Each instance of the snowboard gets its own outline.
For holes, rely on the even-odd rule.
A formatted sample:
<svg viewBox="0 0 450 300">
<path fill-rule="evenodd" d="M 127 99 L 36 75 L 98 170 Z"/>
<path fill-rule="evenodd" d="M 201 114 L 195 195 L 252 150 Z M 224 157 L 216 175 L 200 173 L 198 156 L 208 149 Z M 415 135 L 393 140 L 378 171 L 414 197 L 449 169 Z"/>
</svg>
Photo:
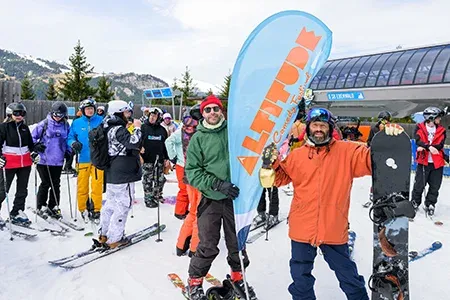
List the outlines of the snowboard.
<svg viewBox="0 0 450 300">
<path fill-rule="evenodd" d="M 412 155 L 410 138 L 404 131 L 396 136 L 387 135 L 384 130 L 377 133 L 372 140 L 371 148 L 373 203 L 369 215 L 374 224 L 373 229 L 373 273 L 369 280 L 369 286 L 372 291 L 372 300 L 385 299 L 397 299 L 410 300 L 409 288 L 408 243 L 408 234 L 409 218 L 414 218 L 415 211 L 409 199 L 411 162 Z"/>
</svg>

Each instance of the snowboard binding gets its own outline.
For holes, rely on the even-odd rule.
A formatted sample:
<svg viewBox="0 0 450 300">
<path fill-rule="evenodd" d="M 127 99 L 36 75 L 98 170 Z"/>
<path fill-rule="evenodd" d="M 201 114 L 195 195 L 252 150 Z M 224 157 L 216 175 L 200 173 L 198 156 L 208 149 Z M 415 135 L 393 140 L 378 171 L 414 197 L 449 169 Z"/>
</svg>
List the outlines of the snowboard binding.
<svg viewBox="0 0 450 300">
<path fill-rule="evenodd" d="M 372 291 L 386 295 L 393 295 L 392 299 L 399 300 L 403 300 L 405 297 L 405 292 L 402 288 L 408 281 L 407 274 L 407 270 L 404 269 L 400 260 L 393 260 L 389 262 L 383 260 L 378 264 L 374 267 L 374 271 L 369 279 L 368 284 L 369 287 Z"/>
<path fill-rule="evenodd" d="M 222 284 L 222 286 L 214 286 L 209 288 L 206 292 L 206 296 L 208 300 L 235 300 L 236 295 L 235 294 L 234 289 L 232 285 L 228 280 L 224 280 Z"/>
<path fill-rule="evenodd" d="M 369 216 L 372 221 L 377 225 L 381 225 L 393 219 L 400 217 L 407 217 L 411 219 L 415 217 L 416 212 L 412 204 L 408 199 L 408 196 L 405 196 L 406 193 L 402 192 L 403 193 L 394 193 L 375 200 L 372 206 L 369 211 Z"/>
</svg>

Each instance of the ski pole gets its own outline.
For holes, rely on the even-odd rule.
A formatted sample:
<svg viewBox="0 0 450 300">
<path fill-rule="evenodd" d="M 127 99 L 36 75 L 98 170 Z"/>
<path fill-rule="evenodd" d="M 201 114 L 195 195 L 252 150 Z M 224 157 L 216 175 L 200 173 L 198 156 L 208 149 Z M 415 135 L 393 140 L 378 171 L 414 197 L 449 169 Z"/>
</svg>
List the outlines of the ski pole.
<svg viewBox="0 0 450 300">
<path fill-rule="evenodd" d="M 76 193 L 75 210 L 75 217 L 74 222 L 77 222 L 78 206 L 78 184 L 79 162 L 78 153 L 75 154 L 76 165 L 77 183 L 76 187 L 77 187 Z"/>
<path fill-rule="evenodd" d="M 71 193 L 70 186 L 69 173 L 66 174 L 68 191 L 69 200 L 69 204 L 71 219 L 73 219 L 73 211 L 72 206 Z"/>
<path fill-rule="evenodd" d="M 246 297 L 248 299 L 250 299 L 250 295 L 249 293 L 247 281 L 245 268 L 244 261 L 243 250 L 239 251 L 239 256 L 241 267 L 242 272 L 243 276 L 244 285 Z"/>
<path fill-rule="evenodd" d="M 35 165 L 34 176 L 34 184 L 35 194 L 36 206 L 35 210 L 36 209 L 35 219 L 35 223 L 37 223 L 37 215 L 38 205 L 38 201 L 37 192 L 38 194 L 37 187 L 37 164 Z"/>
<path fill-rule="evenodd" d="M 52 179 L 49 165 L 47 164 L 46 166 L 49 178 L 51 185 L 52 193 L 54 197 L 55 202 L 59 208 L 59 202 L 60 202 L 57 198 L 57 197 L 53 181 Z M 46 162 L 48 162 L 47 157 L 46 158 Z"/>
<path fill-rule="evenodd" d="M 9 201 L 7 185 L 6 178 L 6 170 L 4 166 L 3 169 L 3 177 L 5 193 L 5 199 L 7 203 L 7 207 L 9 216 L 9 222 L 10 236 L 10 240 L 13 241 L 13 240 L 12 221 L 11 216 L 10 206 Z"/>
<path fill-rule="evenodd" d="M 268 241 L 269 239 L 268 240 L 269 230 L 269 225 L 270 213 L 268 217 L 267 215 L 266 222 L 266 236 L 265 240 Z M 269 205 L 270 205 L 270 201 L 272 201 L 273 189 L 273 187 L 269 187 L 271 188 L 266 190 L 268 190 L 269 201 Z"/>
<path fill-rule="evenodd" d="M 158 163 L 159 157 L 160 156 L 156 155 L 155 166 L 153 172 L 154 176 L 153 185 L 153 190 L 155 189 L 159 175 L 158 177 Z M 158 237 L 156 240 L 156 242 L 161 242 L 163 241 L 160 236 L 160 229 L 159 231 L 160 223 L 160 202 L 158 198 L 157 201 L 156 199 L 158 205 L 157 208 L 157 213 L 158 233 Z"/>
</svg>

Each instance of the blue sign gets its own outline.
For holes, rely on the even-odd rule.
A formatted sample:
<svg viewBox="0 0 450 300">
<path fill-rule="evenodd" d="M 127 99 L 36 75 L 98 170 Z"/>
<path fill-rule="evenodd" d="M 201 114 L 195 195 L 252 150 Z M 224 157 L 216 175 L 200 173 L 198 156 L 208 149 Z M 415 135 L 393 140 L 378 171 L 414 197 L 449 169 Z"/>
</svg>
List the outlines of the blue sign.
<svg viewBox="0 0 450 300">
<path fill-rule="evenodd" d="M 75 116 L 75 107 L 68 107 L 68 116 L 72 117 Z"/>
<path fill-rule="evenodd" d="M 145 97 L 145 98 L 149 99 L 154 98 L 171 98 L 173 97 L 173 93 L 170 87 L 165 87 L 167 88 L 157 88 L 144 90 L 143 93 Z"/>
<path fill-rule="evenodd" d="M 365 99 L 364 94 L 362 91 L 350 91 L 346 92 L 331 92 L 327 93 L 328 99 L 328 100 L 333 101 L 337 101 L 356 100 L 363 100 Z"/>
</svg>

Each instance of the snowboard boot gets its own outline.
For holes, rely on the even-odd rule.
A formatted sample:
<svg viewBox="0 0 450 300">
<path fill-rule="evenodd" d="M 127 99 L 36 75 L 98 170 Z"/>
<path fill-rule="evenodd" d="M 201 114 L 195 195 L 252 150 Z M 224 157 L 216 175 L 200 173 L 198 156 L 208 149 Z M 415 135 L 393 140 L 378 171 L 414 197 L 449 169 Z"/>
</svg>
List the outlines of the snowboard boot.
<svg viewBox="0 0 450 300">
<path fill-rule="evenodd" d="M 430 206 L 425 206 L 425 212 L 427 216 L 432 216 L 430 217 L 434 216 L 435 210 L 435 209 L 434 205 L 428 205 Z"/>
<path fill-rule="evenodd" d="M 26 227 L 30 225 L 31 223 L 26 214 L 21 210 L 19 210 L 18 214 L 13 216 L 12 214 L 11 217 L 11 221 L 12 223 L 20 226 L 24 226 Z"/>
<path fill-rule="evenodd" d="M 265 212 L 258 212 L 258 214 L 253 220 L 253 226 L 256 227 L 262 226 L 266 222 L 267 216 Z"/>
<path fill-rule="evenodd" d="M 271 228 L 273 227 L 279 223 L 279 220 L 278 215 L 269 215 L 267 222 L 264 227 L 265 227 L 266 230 Z"/>
<path fill-rule="evenodd" d="M 249 294 L 250 298 L 248 299 L 246 295 L 245 285 L 242 272 L 233 272 L 232 270 L 230 278 L 229 279 L 231 282 L 238 297 L 240 296 L 241 299 L 252 300 L 257 300 L 257 298 L 256 294 L 251 286 L 250 286 L 247 281 L 247 287 Z"/>
<path fill-rule="evenodd" d="M 188 280 L 188 288 L 187 286 L 188 291 L 189 299 L 194 300 L 208 300 L 208 298 L 206 297 L 202 286 L 203 282 L 203 278 L 189 277 Z"/>
<path fill-rule="evenodd" d="M 230 281 L 226 280 L 224 280 L 222 286 L 214 286 L 209 288 L 206 293 L 208 300 L 235 300 L 236 294 L 232 285 Z"/>
</svg>

